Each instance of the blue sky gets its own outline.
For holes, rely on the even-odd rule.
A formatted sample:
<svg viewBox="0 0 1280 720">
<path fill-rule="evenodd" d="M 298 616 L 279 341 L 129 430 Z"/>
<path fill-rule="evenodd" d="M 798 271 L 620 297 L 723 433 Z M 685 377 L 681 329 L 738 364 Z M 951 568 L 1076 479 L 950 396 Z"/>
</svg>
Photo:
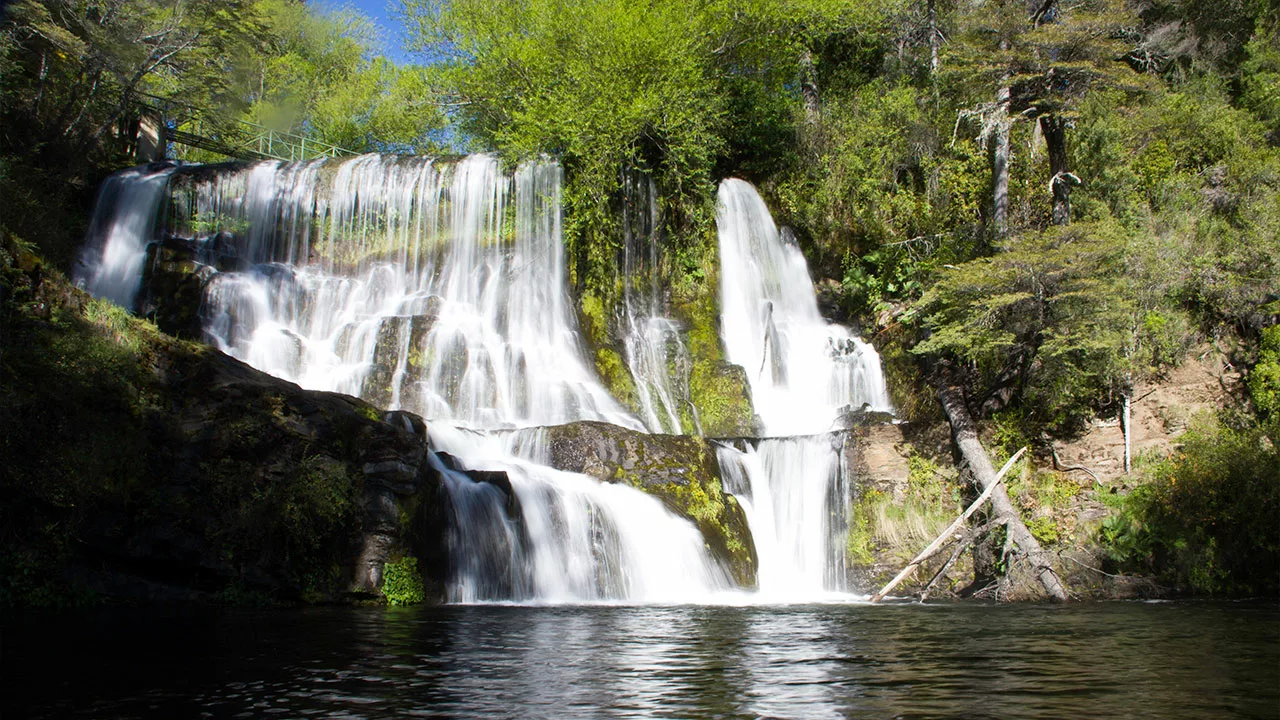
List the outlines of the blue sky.
<svg viewBox="0 0 1280 720">
<path fill-rule="evenodd" d="M 348 7 L 356 9 L 374 21 L 379 31 L 380 51 L 395 63 L 404 64 L 412 61 L 411 57 L 403 51 L 403 33 L 399 23 L 394 18 L 391 8 L 397 0 L 322 0 L 316 5 L 327 10 Z"/>
</svg>

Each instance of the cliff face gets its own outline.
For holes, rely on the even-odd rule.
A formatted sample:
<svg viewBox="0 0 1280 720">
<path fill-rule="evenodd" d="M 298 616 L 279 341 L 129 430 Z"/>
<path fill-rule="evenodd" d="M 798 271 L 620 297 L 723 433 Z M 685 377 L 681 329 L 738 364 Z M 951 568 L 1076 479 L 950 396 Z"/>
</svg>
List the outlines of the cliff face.
<svg viewBox="0 0 1280 720">
<path fill-rule="evenodd" d="M 384 562 L 399 553 L 415 514 L 438 518 L 439 484 L 427 468 L 425 424 L 414 415 L 384 412 L 354 397 L 308 391 L 255 370 L 210 348 L 170 338 L 106 302 L 95 300 L 44 271 L 33 257 L 5 252 L 0 367 L 0 447 L 3 457 L 0 520 L 6 534 L 0 600 L 7 604 L 69 604 L 99 596 L 138 599 L 304 601 L 316 602 L 380 597 Z"/>
<path fill-rule="evenodd" d="M 383 411 L 356 397 L 301 389 L 210 348 L 166 335 L 108 302 L 91 298 L 54 273 L 47 274 L 36 257 L 6 250 L 0 331 L 0 473 L 0 522 L 9 540 L 0 561 L 0 603 L 7 605 L 62 605 L 113 599 L 142 601 L 341 602 L 384 599 L 442 600 L 450 568 L 448 549 L 449 498 L 428 458 L 426 425 L 411 413 Z M 743 511 L 722 486 L 713 448 L 704 437 L 650 436 L 597 422 L 547 428 L 554 465 L 651 492 L 700 528 L 712 553 L 741 586 L 754 585 L 756 558 Z M 512 495 L 505 475 L 453 468 Z"/>
</svg>

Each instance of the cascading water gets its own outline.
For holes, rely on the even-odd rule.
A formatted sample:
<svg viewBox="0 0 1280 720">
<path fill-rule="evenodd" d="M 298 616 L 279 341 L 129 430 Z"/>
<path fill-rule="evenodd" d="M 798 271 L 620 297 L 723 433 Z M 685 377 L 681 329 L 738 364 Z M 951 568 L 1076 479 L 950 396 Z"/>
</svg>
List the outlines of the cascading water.
<svg viewBox="0 0 1280 720">
<path fill-rule="evenodd" d="M 739 499 L 750 525 L 758 557 L 758 583 L 763 599 L 772 601 L 813 600 L 832 592 L 847 590 L 845 541 L 850 497 L 840 465 L 839 435 L 825 434 L 787 438 L 766 438 L 747 443 L 742 450 L 726 444 L 717 447 L 717 456 L 726 488 Z"/>
<path fill-rule="evenodd" d="M 550 469 L 541 428 L 486 436 L 436 425 L 431 431 L 433 445 L 460 459 L 465 464 L 503 470 L 510 479 L 519 511 L 517 525 L 503 505 L 507 499 L 494 489 L 456 474 L 446 475 L 455 486 L 452 544 L 465 550 L 460 580 L 451 590 L 451 600 L 462 602 L 502 599 L 549 601 L 609 601 L 674 602 L 706 599 L 730 583 L 723 571 L 700 549 L 704 540 L 693 526 L 669 513 L 658 499 L 624 485 L 602 484 L 586 476 Z"/>
<path fill-rule="evenodd" d="M 644 422 L 651 432 L 681 433 L 682 427 L 680 407 L 689 408 L 695 432 L 702 434 L 696 410 L 688 398 L 689 353 L 681 339 L 680 328 L 662 312 L 663 304 L 659 285 L 658 254 L 661 221 L 657 191 L 651 178 L 628 172 L 624 177 L 622 282 L 624 289 L 623 305 L 626 329 L 625 347 L 627 364 L 634 383 Z"/>
<path fill-rule="evenodd" d="M 541 425 L 593 418 L 637 429 L 641 427 L 599 384 L 582 359 L 567 299 L 559 222 L 560 167 L 547 162 L 521 166 L 509 180 L 493 158 L 480 155 L 445 164 L 372 155 L 336 164 L 259 164 L 248 170 L 243 184 L 228 180 L 194 187 L 196 217 L 208 216 L 248 225 L 247 242 L 251 271 L 217 275 L 206 297 L 206 331 L 220 350 L 309 388 L 354 393 L 385 407 L 408 409 L 433 419 L 481 428 Z M 333 173 L 330 185 L 324 188 L 321 171 Z"/>
<path fill-rule="evenodd" d="M 830 431 L 840 412 L 869 405 L 872 410 L 892 411 L 876 350 L 843 327 L 827 323 L 819 313 L 814 288 L 802 253 L 785 233 L 779 232 L 762 198 L 748 182 L 730 178 L 721 183 L 718 194 L 717 219 L 720 253 L 722 330 L 728 359 L 746 369 L 755 405 L 767 435 L 778 436 L 820 433 Z"/>
<path fill-rule="evenodd" d="M 844 553 L 849 492 L 839 468 L 839 454 L 829 433 L 844 412 L 869 406 L 873 410 L 892 411 L 876 350 L 841 327 L 822 319 L 804 257 L 785 231 L 780 233 L 756 188 L 739 179 L 722 181 L 718 192 L 717 223 L 720 254 L 722 330 L 728 359 L 745 367 L 756 409 L 768 438 L 743 452 L 726 445 L 718 449 L 722 471 L 746 511 L 759 556 L 759 587 L 766 596 L 813 598 L 822 592 L 847 590 Z"/>
<path fill-rule="evenodd" d="M 202 315 L 208 338 L 226 353 L 308 388 L 353 393 L 387 408 L 406 408 L 430 418 L 432 444 L 469 470 L 498 470 L 509 480 L 510 494 L 433 458 L 451 498 L 452 600 L 682 601 L 699 600 L 730 583 L 709 558 L 699 531 L 639 490 L 548 468 L 518 457 L 485 431 L 595 419 L 639 430 L 644 427 L 607 393 L 583 360 L 566 290 L 560 223 L 561 168 L 552 162 L 529 163 L 506 175 L 491 156 L 474 156 L 455 162 L 370 155 L 347 160 L 290 164 L 271 162 L 175 175 L 171 219 L 163 234 L 200 239 L 202 258 L 223 268 L 207 284 Z M 141 221 L 127 229 L 139 249 L 160 234 Z M 132 290 L 119 290 L 127 281 L 111 280 L 108 287 L 120 297 L 137 293 L 137 272 Z M 104 265 L 89 275 L 89 287 L 110 272 Z M 129 211 L 154 219 L 155 204 Z"/>
<path fill-rule="evenodd" d="M 165 198 L 169 180 L 175 168 L 172 164 L 134 168 L 117 173 L 106 180 L 99 194 L 76 279 L 83 287 L 96 296 L 108 299 L 128 309 L 134 309 L 144 267 L 147 243 L 154 238 L 160 207 Z"/>
<path fill-rule="evenodd" d="M 550 161 L 527 164 L 508 175 L 487 155 L 449 162 L 372 155 L 340 161 L 268 162 L 206 170 L 170 166 L 121 172 L 107 184 L 85 255 L 84 285 L 94 292 L 131 305 L 136 298 L 149 242 L 190 237 L 201 261 L 219 269 L 205 287 L 204 332 L 220 349 L 270 373 L 311 388 L 357 394 L 383 407 L 411 409 L 432 420 L 431 443 L 452 459 L 432 458 L 450 496 L 453 601 L 683 601 L 705 599 L 730 584 L 694 527 L 643 492 L 548 468 L 540 437 L 537 426 L 589 419 L 658 432 L 681 430 L 689 361 L 675 325 L 664 316 L 657 282 L 658 208 L 652 185 L 629 183 L 623 263 L 627 361 L 640 396 L 643 422 L 629 414 L 603 389 L 582 357 L 567 294 L 560 228 L 560 168 Z M 831 434 L 825 432 L 848 407 L 889 408 L 874 349 L 820 317 L 803 258 L 778 232 L 757 193 L 746 183 L 730 179 L 720 189 L 722 326 L 729 360 L 745 366 L 764 429 L 775 437 L 717 449 L 726 488 L 740 497 L 756 539 L 761 592 L 768 599 L 817 599 L 826 591 L 845 590 L 843 547 L 848 496 Z M 477 481 L 476 470 L 498 471 L 503 483 Z"/>
</svg>

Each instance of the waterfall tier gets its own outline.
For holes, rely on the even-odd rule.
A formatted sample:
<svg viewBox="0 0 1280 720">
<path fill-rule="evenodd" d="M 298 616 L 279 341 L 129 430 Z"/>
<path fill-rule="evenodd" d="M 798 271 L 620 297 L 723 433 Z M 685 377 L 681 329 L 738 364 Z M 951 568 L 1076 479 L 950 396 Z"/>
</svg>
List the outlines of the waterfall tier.
<svg viewBox="0 0 1280 720">
<path fill-rule="evenodd" d="M 342 163 L 259 164 L 230 177 L 197 183 L 186 192 L 191 218 L 213 218 L 212 231 L 242 231 L 251 269 L 217 276 L 206 295 L 205 330 L 221 350 L 305 387 L 353 393 L 386 407 L 408 409 L 430 418 L 478 428 L 530 426 L 593 418 L 631 427 L 641 426 L 602 387 L 584 361 L 567 293 L 560 225 L 560 167 L 550 162 L 529 163 L 507 176 L 492 157 L 475 155 L 455 163 L 365 155 Z"/>
<path fill-rule="evenodd" d="M 122 172 L 106 183 L 85 254 L 84 287 L 123 304 L 136 305 L 147 259 L 175 242 L 193 251 L 203 270 L 202 331 L 221 351 L 305 388 L 355 394 L 383 408 L 412 410 L 430 420 L 431 468 L 448 498 L 448 597 L 452 600 L 701 602 L 734 585 L 757 581 L 766 600 L 813 600 L 847 588 L 844 548 L 850 493 L 829 427 L 846 408 L 889 408 L 875 350 L 845 330 L 822 321 L 801 253 L 775 226 L 757 192 L 743 181 L 726 180 L 719 192 L 722 328 L 728 359 L 744 368 L 767 433 L 813 435 L 711 445 L 704 439 L 650 434 L 697 426 L 688 391 L 689 356 L 677 323 L 667 316 L 659 278 L 661 213 L 652 182 L 631 179 L 624 203 L 619 326 L 641 417 L 634 416 L 604 389 L 584 356 L 567 287 L 560 211 L 562 169 L 552 161 L 532 162 L 507 171 L 490 155 L 451 161 L 370 155 L 351 159 L 202 167 L 151 167 Z M 576 424 L 553 450 L 540 427 Z M 668 458 L 687 449 L 699 457 L 685 466 Z"/>
<path fill-rule="evenodd" d="M 80 265 L 77 269 L 77 281 L 95 296 L 106 298 L 126 308 L 133 309 L 140 286 L 147 244 L 156 238 L 158 217 L 175 167 L 170 164 L 129 169 L 112 175 L 104 183 L 99 193 Z"/>
<path fill-rule="evenodd" d="M 746 369 L 756 409 L 770 437 L 819 433 L 831 430 L 841 412 L 869 405 L 872 410 L 892 412 L 877 351 L 841 326 L 827 323 L 819 313 L 814 288 L 802 253 L 786 231 L 780 232 L 759 193 L 746 181 L 729 179 L 722 182 L 718 192 L 717 219 L 720 259 L 721 328 L 728 359 Z"/>
</svg>

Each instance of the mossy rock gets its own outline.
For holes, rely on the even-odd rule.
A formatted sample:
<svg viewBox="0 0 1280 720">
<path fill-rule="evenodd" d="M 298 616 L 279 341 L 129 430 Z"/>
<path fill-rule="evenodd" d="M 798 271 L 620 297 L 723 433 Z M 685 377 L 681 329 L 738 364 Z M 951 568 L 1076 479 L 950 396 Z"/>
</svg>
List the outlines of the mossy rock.
<svg viewBox="0 0 1280 720">
<path fill-rule="evenodd" d="M 201 345 L 174 339 L 108 302 L 89 297 L 52 272 L 41 277 L 8 264 L 3 277 L 25 275 L 23 300 L 9 294 L 0 313 L 0 339 L 6 347 L 0 366 L 0 523 L 9 531 L 9 546 L 0 558 L 0 605 L 64 604 L 83 597 L 219 602 L 228 598 L 262 597 L 274 602 L 325 602 L 377 597 L 384 562 L 405 541 L 400 515 L 416 496 L 434 492 L 424 468 L 427 449 L 424 423 L 406 413 L 385 414 L 361 400 L 340 394 L 306 391 Z M 40 576 L 15 571 L 40 567 Z"/>
<path fill-rule="evenodd" d="M 712 437 L 736 437 L 757 435 L 760 428 L 760 420 L 755 414 L 746 373 L 742 367 L 730 364 L 695 360 L 690 376 L 690 393 L 694 407 L 698 409 L 698 420 L 704 435 Z"/>
<path fill-rule="evenodd" d="M 704 435 L 711 437 L 741 437 L 759 434 L 760 422 L 755 413 L 746 372 L 742 367 L 727 363 L 719 331 L 719 311 L 716 290 L 718 278 L 712 273 L 675 306 L 676 313 L 687 330 L 687 343 L 692 363 L 689 373 L 689 394 L 692 407 L 697 409 L 697 422 Z M 682 407 L 682 422 L 688 428 L 695 424 L 689 407 Z"/>
<path fill-rule="evenodd" d="M 756 583 L 757 556 L 744 512 L 735 499 L 724 492 L 714 448 L 708 440 L 697 436 L 653 435 L 599 422 L 579 422 L 545 428 L 550 464 L 558 469 L 586 474 L 605 482 L 626 484 L 658 497 L 669 509 L 693 522 L 699 529 L 712 555 L 741 587 L 754 587 Z"/>
</svg>

